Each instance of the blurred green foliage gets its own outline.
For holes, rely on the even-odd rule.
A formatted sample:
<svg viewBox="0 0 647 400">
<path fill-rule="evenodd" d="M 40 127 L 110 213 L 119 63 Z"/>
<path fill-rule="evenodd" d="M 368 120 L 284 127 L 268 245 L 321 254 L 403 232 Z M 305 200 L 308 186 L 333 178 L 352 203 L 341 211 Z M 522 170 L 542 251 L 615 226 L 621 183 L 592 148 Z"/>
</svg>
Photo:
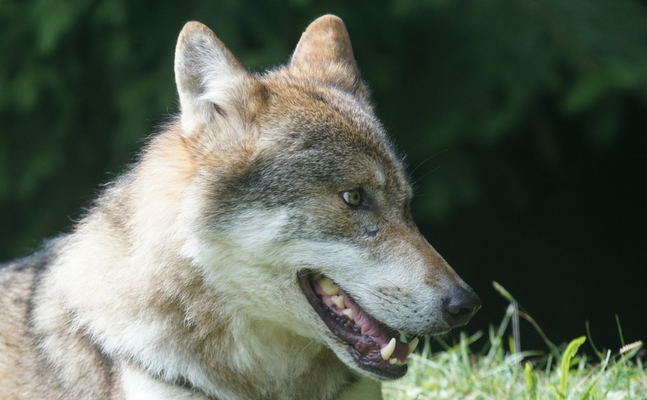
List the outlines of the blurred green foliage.
<svg viewBox="0 0 647 400">
<path fill-rule="evenodd" d="M 100 183 L 108 181 L 131 160 L 143 139 L 178 111 L 172 64 L 176 37 L 184 22 L 195 19 L 209 25 L 247 67 L 256 70 L 286 62 L 307 23 L 323 13 L 334 13 L 343 18 L 349 30 L 360 69 L 372 89 L 380 116 L 407 157 L 420 195 L 415 211 L 421 222 L 448 219 L 459 209 L 483 202 L 498 187 L 513 201 L 524 202 L 527 184 L 501 154 L 500 143 L 513 135 L 523 137 L 540 168 L 558 168 L 563 162 L 563 136 L 577 134 L 585 152 L 603 152 L 617 142 L 628 106 L 644 110 L 647 103 L 647 15 L 644 4 L 630 0 L 507 0 L 485 1 L 422 0 L 329 1 L 294 0 L 146 1 L 104 0 L 0 0 L 0 209 L 2 221 L 0 255 L 4 259 L 26 253 L 43 239 L 69 227 L 83 205 L 88 205 Z M 577 132 L 568 132 L 575 120 Z"/>
</svg>

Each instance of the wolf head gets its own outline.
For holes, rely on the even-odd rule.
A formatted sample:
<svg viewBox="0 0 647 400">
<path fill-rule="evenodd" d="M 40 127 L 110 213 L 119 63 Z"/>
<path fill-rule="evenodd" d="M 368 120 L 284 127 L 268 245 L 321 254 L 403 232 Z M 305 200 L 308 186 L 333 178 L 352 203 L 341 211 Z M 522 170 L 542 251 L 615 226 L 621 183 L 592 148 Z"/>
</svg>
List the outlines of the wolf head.
<svg viewBox="0 0 647 400">
<path fill-rule="evenodd" d="M 368 92 L 360 78 L 347 32 L 340 18 L 328 15 L 317 19 L 305 30 L 288 65 L 258 75 L 247 72 L 213 32 L 198 22 L 189 22 L 181 32 L 176 49 L 175 71 L 181 111 L 180 120 L 182 140 L 191 155 L 190 183 L 181 200 L 182 254 L 198 267 L 211 287 L 224 298 L 231 312 L 278 326 L 326 345 L 349 367 L 371 377 L 385 379 L 400 377 L 407 371 L 406 358 L 413 347 L 400 341 L 399 330 L 415 335 L 439 334 L 466 323 L 481 305 L 478 298 L 419 232 L 410 215 L 412 189 L 404 170 L 370 104 Z"/>
</svg>

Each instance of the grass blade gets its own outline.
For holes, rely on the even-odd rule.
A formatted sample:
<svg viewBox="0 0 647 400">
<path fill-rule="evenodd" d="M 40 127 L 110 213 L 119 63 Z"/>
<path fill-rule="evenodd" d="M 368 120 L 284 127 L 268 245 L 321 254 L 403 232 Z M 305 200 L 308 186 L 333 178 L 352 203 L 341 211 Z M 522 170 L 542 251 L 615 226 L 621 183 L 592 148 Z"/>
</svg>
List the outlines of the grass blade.
<svg viewBox="0 0 647 400">
<path fill-rule="evenodd" d="M 529 396 L 529 400 L 537 400 L 537 377 L 532 368 L 530 363 L 526 363 L 525 368 L 526 385 Z"/>
<path fill-rule="evenodd" d="M 624 347 L 625 345 L 624 337 L 623 336 L 622 329 L 620 324 L 618 315 L 616 314 L 615 313 L 615 317 L 617 325 L 621 343 L 621 346 Z"/>
<path fill-rule="evenodd" d="M 516 301 L 509 292 L 498 283 L 496 281 L 492 281 L 493 285 L 495 289 L 496 290 L 505 298 L 510 302 L 512 303 L 516 302 Z"/>
<path fill-rule="evenodd" d="M 586 337 L 583 336 L 578 338 L 571 341 L 567 347 L 562 357 L 561 366 L 561 370 L 560 385 L 559 390 L 564 397 L 566 393 L 568 375 L 571 361 L 577 352 L 580 346 L 586 341 Z"/>
<path fill-rule="evenodd" d="M 508 291 L 495 281 L 493 281 L 493 287 L 505 298 L 511 303 L 510 307 L 514 308 L 514 315 L 522 317 L 531 323 L 531 324 L 539 334 L 549 348 L 552 354 L 555 358 L 559 358 L 559 351 L 557 347 L 550 341 L 543 331 L 532 317 L 525 312 L 516 300 Z M 507 321 L 503 320 L 505 321 L 507 327 Z"/>
<path fill-rule="evenodd" d="M 596 346 L 595 346 L 590 333 L 589 322 L 590 321 L 586 320 L 585 325 L 587 336 L 589 343 L 600 360 L 601 362 L 603 359 L 603 354 L 597 350 Z"/>
</svg>

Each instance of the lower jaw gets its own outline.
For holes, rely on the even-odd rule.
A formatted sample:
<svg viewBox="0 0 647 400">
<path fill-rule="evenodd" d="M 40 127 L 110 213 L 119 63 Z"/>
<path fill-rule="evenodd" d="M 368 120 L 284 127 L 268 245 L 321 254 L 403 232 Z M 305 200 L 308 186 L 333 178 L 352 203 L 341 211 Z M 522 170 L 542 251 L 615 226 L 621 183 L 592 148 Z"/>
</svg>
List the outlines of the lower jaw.
<svg viewBox="0 0 647 400">
<path fill-rule="evenodd" d="M 354 361 L 356 366 L 377 378 L 386 380 L 399 378 L 405 375 L 408 369 L 408 365 L 399 363 L 395 364 L 383 359 L 380 351 L 380 347 L 370 336 L 361 334 L 355 331 L 351 328 L 346 327 L 338 322 L 339 318 L 335 318 L 334 312 L 324 305 L 320 297 L 314 289 L 313 274 L 308 271 L 303 271 L 298 274 L 298 280 L 302 290 L 310 303 L 319 316 L 334 335 L 347 346 L 347 350 Z"/>
<path fill-rule="evenodd" d="M 348 351 L 355 361 L 356 365 L 362 370 L 370 373 L 380 379 L 387 380 L 397 379 L 403 377 L 408 370 L 408 364 L 398 365 L 393 365 L 386 363 L 380 357 L 377 361 L 370 357 L 363 357 L 361 353 L 352 346 L 348 346 Z"/>
</svg>

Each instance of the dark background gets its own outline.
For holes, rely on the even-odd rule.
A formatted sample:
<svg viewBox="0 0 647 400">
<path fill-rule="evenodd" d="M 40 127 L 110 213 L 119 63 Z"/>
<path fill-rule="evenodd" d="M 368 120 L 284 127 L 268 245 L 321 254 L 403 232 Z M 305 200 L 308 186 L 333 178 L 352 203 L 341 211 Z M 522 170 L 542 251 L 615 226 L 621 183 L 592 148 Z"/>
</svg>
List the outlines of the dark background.
<svg viewBox="0 0 647 400">
<path fill-rule="evenodd" d="M 341 1 L 320 2 L 305 0 L 140 1 L 114 0 L 3 0 L 0 7 L 0 260 L 30 254 L 44 238 L 68 231 L 101 186 L 134 160 L 143 140 L 178 111 L 173 74 L 174 43 L 184 22 L 195 19 L 209 25 L 247 67 L 256 71 L 285 62 L 308 23 L 321 14 L 336 13 L 346 22 L 363 77 L 370 84 L 379 114 L 408 161 L 417 192 L 413 214 L 426 237 L 481 296 L 485 305 L 466 329 L 473 332 L 501 322 L 507 303 L 491 286 L 494 279 L 511 292 L 557 344 L 584 334 L 587 319 L 597 347 L 617 350 L 621 346 L 614 315 L 619 315 L 626 342 L 647 338 L 647 273 L 645 164 L 647 147 L 647 12 L 646 4 L 632 0 L 543 0 L 458 1 L 444 0 Z M 530 325 L 522 322 L 521 349 L 546 349 Z"/>
</svg>

